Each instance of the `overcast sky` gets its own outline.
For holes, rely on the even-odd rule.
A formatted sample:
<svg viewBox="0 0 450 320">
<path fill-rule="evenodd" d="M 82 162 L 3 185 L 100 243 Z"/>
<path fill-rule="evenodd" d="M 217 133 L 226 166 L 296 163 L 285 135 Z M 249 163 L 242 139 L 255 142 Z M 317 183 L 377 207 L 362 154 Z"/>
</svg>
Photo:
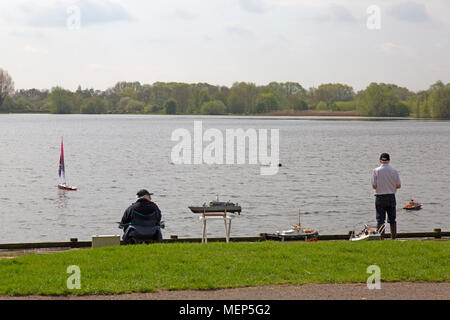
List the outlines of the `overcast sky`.
<svg viewBox="0 0 450 320">
<path fill-rule="evenodd" d="M 363 89 L 371 82 L 395 83 L 415 91 L 427 88 L 438 79 L 450 83 L 450 0 L 444 0 L 345 0 L 337 1 L 315 0 L 109 0 L 1 0 L 0 5 L 0 68 L 7 70 L 14 80 L 16 88 L 50 88 L 58 85 L 73 90 L 78 86 L 100 89 L 111 87 L 118 81 L 138 81 L 151 84 L 157 81 L 170 82 L 207 82 L 213 84 L 231 86 L 234 81 L 247 81 L 262 85 L 275 81 L 295 81 L 307 88 L 321 84 L 339 82 L 351 85 L 357 90 Z M 366 11 L 371 4 L 380 8 L 380 29 L 368 29 L 367 22 L 373 27 L 376 15 Z M 80 20 L 77 19 L 77 7 L 80 13 Z"/>
</svg>

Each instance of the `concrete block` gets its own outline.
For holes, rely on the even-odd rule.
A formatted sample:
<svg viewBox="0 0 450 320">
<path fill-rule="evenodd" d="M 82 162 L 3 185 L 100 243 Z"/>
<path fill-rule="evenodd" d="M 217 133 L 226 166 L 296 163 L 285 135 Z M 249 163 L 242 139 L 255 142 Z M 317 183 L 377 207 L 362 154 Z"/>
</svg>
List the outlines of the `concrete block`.
<svg viewBox="0 0 450 320">
<path fill-rule="evenodd" d="M 120 246 L 120 236 L 118 235 L 96 235 L 92 236 L 92 248 L 99 248 L 107 246 Z"/>
</svg>

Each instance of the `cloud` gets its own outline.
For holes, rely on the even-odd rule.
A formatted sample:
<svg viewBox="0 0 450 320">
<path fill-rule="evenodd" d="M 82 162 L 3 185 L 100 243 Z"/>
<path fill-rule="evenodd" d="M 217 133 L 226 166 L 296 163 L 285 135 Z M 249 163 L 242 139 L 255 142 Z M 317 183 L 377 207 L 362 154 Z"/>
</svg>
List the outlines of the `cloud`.
<svg viewBox="0 0 450 320">
<path fill-rule="evenodd" d="M 35 2 L 27 2 L 19 5 L 20 14 L 24 24 L 33 27 L 44 27 L 51 28 L 66 27 L 68 20 L 79 12 L 80 22 L 81 27 L 103 24 L 122 21 L 131 21 L 133 18 L 122 5 L 110 0 L 81 0 L 76 2 L 64 0 L 65 1 L 53 1 L 46 4 L 38 4 Z"/>
<path fill-rule="evenodd" d="M 197 15 L 187 10 L 178 8 L 175 12 L 176 17 L 177 17 L 184 20 L 193 20 L 198 17 L 197 16 Z"/>
<path fill-rule="evenodd" d="M 11 35 L 10 36 L 21 39 L 31 38 L 35 40 L 43 40 L 47 39 L 47 38 L 44 33 L 41 32 L 36 30 L 27 30 L 27 28 L 17 28 L 7 34 Z"/>
<path fill-rule="evenodd" d="M 239 0 L 239 6 L 240 6 L 242 10 L 252 13 L 263 13 L 267 11 L 267 6 L 264 0 Z"/>
<path fill-rule="evenodd" d="M 355 22 L 356 20 L 352 14 L 346 7 L 339 5 L 334 4 L 329 7 L 330 14 L 333 20 L 340 22 Z"/>
<path fill-rule="evenodd" d="M 226 26 L 225 27 L 225 31 L 229 34 L 234 36 L 245 37 L 251 37 L 253 36 L 253 32 L 246 28 L 240 25 L 236 24 L 230 24 Z"/>
<path fill-rule="evenodd" d="M 425 5 L 410 1 L 395 5 L 391 7 L 387 10 L 388 14 L 397 19 L 410 22 L 426 22 L 431 20 L 431 19 L 427 12 Z"/>
<path fill-rule="evenodd" d="M 318 13 L 314 16 L 314 20 L 322 21 L 323 22 L 327 21 L 331 22 L 348 23 L 352 23 L 356 21 L 355 17 L 352 14 L 349 9 L 341 5 L 333 4 L 324 7 L 319 9 Z"/>
<path fill-rule="evenodd" d="M 37 47 L 31 45 L 27 45 L 24 47 L 24 51 L 27 52 L 35 54 L 48 54 L 48 51 L 45 49 Z"/>
<path fill-rule="evenodd" d="M 391 42 L 387 42 L 378 46 L 378 50 L 386 54 L 397 54 L 399 53 L 405 56 L 411 56 L 415 55 L 415 51 L 411 48 L 407 46 L 403 45 L 395 44 Z"/>
</svg>

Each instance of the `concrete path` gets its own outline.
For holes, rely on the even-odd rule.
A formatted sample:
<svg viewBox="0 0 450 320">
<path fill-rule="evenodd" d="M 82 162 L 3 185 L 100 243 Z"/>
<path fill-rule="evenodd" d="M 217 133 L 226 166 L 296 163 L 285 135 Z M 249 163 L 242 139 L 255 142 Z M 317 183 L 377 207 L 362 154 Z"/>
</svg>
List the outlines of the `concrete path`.
<svg viewBox="0 0 450 320">
<path fill-rule="evenodd" d="M 75 296 L 65 297 L 45 297 L 41 296 L 13 297 L 0 296 L 0 300 L 13 300 L 17 299 L 28 300 L 450 300 L 450 283 L 414 283 L 398 282 L 396 283 L 382 283 L 380 290 L 369 290 L 365 284 L 318 284 L 296 285 L 271 285 L 259 287 L 238 288 L 217 290 L 199 291 L 188 290 L 186 291 L 163 291 L 152 293 L 139 293 L 109 296 L 91 296 L 79 297 Z"/>
</svg>

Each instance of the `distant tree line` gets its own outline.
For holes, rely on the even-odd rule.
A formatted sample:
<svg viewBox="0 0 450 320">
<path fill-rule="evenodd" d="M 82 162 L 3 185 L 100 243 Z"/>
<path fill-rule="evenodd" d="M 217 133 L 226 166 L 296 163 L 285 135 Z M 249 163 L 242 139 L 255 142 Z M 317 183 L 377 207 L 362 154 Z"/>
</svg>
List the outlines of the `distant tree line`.
<svg viewBox="0 0 450 320">
<path fill-rule="evenodd" d="M 334 111 L 357 111 L 360 115 L 385 117 L 400 116 L 413 116 L 421 118 L 450 119 L 450 85 L 438 81 L 427 90 L 416 93 L 393 84 L 371 83 L 367 88 L 356 93 L 352 87 L 344 84 L 336 83 L 321 84 L 317 87 L 306 89 L 296 82 L 272 82 L 267 85 L 261 86 L 246 82 L 236 82 L 231 87 L 211 85 L 207 83 L 190 84 L 173 82 L 169 83 L 157 82 L 151 85 L 137 82 L 119 82 L 113 87 L 103 91 L 91 89 L 84 89 L 80 87 L 74 92 L 58 87 L 47 90 L 28 89 L 14 90 L 14 83 L 7 72 L 0 68 L 0 113 L 25 113 L 36 112 L 66 114 L 74 113 L 95 114 L 113 113 L 186 114 L 209 114 L 213 115 L 232 114 L 265 114 L 277 111 L 327 110 Z"/>
</svg>

